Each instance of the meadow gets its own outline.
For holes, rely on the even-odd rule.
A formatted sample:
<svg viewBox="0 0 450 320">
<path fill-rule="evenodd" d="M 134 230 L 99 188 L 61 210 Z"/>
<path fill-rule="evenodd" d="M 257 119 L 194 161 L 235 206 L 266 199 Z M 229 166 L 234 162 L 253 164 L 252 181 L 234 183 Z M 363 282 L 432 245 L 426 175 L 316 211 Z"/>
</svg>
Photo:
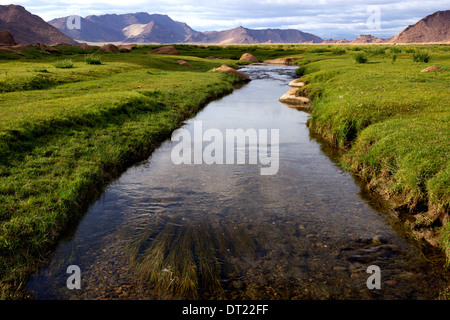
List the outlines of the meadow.
<svg viewBox="0 0 450 320">
<path fill-rule="evenodd" d="M 235 67 L 246 63 L 237 60 L 245 52 L 251 53 L 261 60 L 302 55 L 297 73 L 306 84 L 297 94 L 311 98 L 310 129 L 339 150 L 342 166 L 361 178 L 369 189 L 382 195 L 389 205 L 407 219 L 405 223 L 417 237 L 424 237 L 429 230 L 434 235 L 428 239 L 436 242 L 450 255 L 450 228 L 448 214 L 450 199 L 450 125 L 450 97 L 449 90 L 450 45 L 248 45 L 210 46 L 176 45 L 181 56 L 146 55 L 156 45 L 139 46 L 128 53 L 96 53 L 96 49 L 85 51 L 76 47 L 57 47 L 63 53 L 50 56 L 35 48 L 25 49 L 26 58 L 0 52 L 0 298 L 5 299 L 26 298 L 24 286 L 28 277 L 41 263 L 70 226 L 77 223 L 91 202 L 100 195 L 105 186 L 131 165 L 147 158 L 156 147 L 187 119 L 191 117 L 210 101 L 232 91 L 240 81 L 234 76 L 211 72 L 212 68 L 225 64 Z M 442 69 L 423 73 L 419 71 L 433 63 Z M 179 66 L 177 59 L 186 60 L 193 67 Z M 224 59 L 204 59 L 212 56 Z"/>
<path fill-rule="evenodd" d="M 0 62 L 0 204 L 0 273 L 2 298 L 14 298 L 21 293 L 28 274 L 43 260 L 50 249 L 64 233 L 64 229 L 75 223 L 91 201 L 101 194 L 104 187 L 130 165 L 149 156 L 152 150 L 169 137 L 171 133 L 210 101 L 230 92 L 239 81 L 236 76 L 210 72 L 211 68 L 224 64 L 237 65 L 234 61 L 207 60 L 194 57 L 148 55 L 144 52 L 108 54 L 101 55 L 101 63 L 93 65 L 86 62 L 86 56 L 71 52 L 75 48 L 66 48 L 68 52 L 56 57 L 40 57 L 37 51 L 32 59 L 13 59 Z M 193 66 L 189 68 L 178 64 L 177 59 L 185 59 Z M 72 67 L 61 67 L 68 64 L 64 60 L 71 61 Z"/>
</svg>

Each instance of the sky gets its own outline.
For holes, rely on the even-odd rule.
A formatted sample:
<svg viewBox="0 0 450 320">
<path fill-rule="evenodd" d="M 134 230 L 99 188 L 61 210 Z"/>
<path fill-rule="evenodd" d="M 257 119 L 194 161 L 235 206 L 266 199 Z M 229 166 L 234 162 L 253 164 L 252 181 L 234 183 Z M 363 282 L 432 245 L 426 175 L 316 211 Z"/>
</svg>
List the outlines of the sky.
<svg viewBox="0 0 450 320">
<path fill-rule="evenodd" d="M 413 24 L 424 17 L 437 11 L 450 9 L 450 0 L 380 0 L 376 1 L 362 0 L 347 1 L 337 0 L 198 0 L 194 1 L 176 0 L 56 0 L 49 1 L 42 0 L 28 0 L 24 1 L 15 1 L 14 4 L 21 5 L 34 14 L 38 15 L 47 21 L 56 18 L 74 15 L 86 16 L 113 13 L 119 14 L 141 12 L 166 14 L 174 20 L 187 23 L 193 29 L 199 31 L 217 31 L 235 28 L 239 26 L 254 29 L 276 28 L 281 29 L 296 29 L 314 34 L 324 39 L 354 39 L 360 34 L 369 34 L 379 37 L 387 38 L 395 35 L 409 25 Z M 11 4 L 11 2 L 0 0 L 0 5 Z"/>
</svg>

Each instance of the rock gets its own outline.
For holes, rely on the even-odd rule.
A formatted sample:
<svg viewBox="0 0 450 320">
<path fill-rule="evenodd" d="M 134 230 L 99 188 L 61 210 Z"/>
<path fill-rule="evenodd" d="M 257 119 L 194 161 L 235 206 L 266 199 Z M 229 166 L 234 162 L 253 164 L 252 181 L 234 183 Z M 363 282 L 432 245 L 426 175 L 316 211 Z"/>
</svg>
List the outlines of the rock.
<svg viewBox="0 0 450 320">
<path fill-rule="evenodd" d="M 250 80 L 249 76 L 230 67 L 225 65 L 220 66 L 222 67 L 212 69 L 213 72 L 225 72 L 233 74 L 237 76 L 243 80 L 250 81 Z"/>
<path fill-rule="evenodd" d="M 0 52 L 4 52 L 8 53 L 15 54 L 22 56 L 26 56 L 26 55 L 18 51 L 10 49 L 11 48 L 1 47 L 0 48 Z"/>
<path fill-rule="evenodd" d="M 295 79 L 293 80 L 289 83 L 290 88 L 291 87 L 302 87 L 306 84 L 303 82 L 299 80 L 301 79 Z"/>
<path fill-rule="evenodd" d="M 63 53 L 61 51 L 55 48 L 48 46 L 50 47 L 46 47 L 44 50 L 49 53 L 54 53 L 59 54 Z"/>
<path fill-rule="evenodd" d="M 178 60 L 177 62 L 181 65 L 183 66 L 192 67 L 192 65 L 187 62 L 183 60 Z"/>
<path fill-rule="evenodd" d="M 87 44 L 82 44 L 80 47 L 81 49 L 86 50 L 92 50 L 93 48 L 93 47 Z"/>
<path fill-rule="evenodd" d="M 256 63 L 260 62 L 259 61 L 255 56 L 249 53 L 244 53 L 239 60 L 251 62 Z"/>
<path fill-rule="evenodd" d="M 279 64 L 290 65 L 295 61 L 303 58 L 303 56 L 298 56 L 300 57 L 282 58 L 265 60 L 264 62 L 266 63 L 273 64 Z"/>
<path fill-rule="evenodd" d="M 295 89 L 291 89 L 282 96 L 279 100 L 281 102 L 290 105 L 301 106 L 306 109 L 310 108 L 308 103 L 310 102 L 309 98 L 295 95 L 298 89 L 293 88 Z"/>
<path fill-rule="evenodd" d="M 128 52 L 132 51 L 132 49 L 138 45 L 134 44 L 121 44 L 123 45 L 118 45 L 119 50 L 121 51 Z"/>
<path fill-rule="evenodd" d="M 12 34 L 8 31 L 0 30 L 0 45 L 10 46 L 11 45 L 16 45 L 16 43 Z"/>
<path fill-rule="evenodd" d="M 431 65 L 433 66 L 430 66 L 420 71 L 421 72 L 426 72 L 436 70 L 441 69 L 441 67 L 435 65 Z"/>
<path fill-rule="evenodd" d="M 349 42 L 352 43 L 358 44 L 365 43 L 384 43 L 389 41 L 391 39 L 378 38 L 371 35 L 366 35 L 360 34 L 357 38 Z"/>
<path fill-rule="evenodd" d="M 116 46 L 112 44 L 107 44 L 98 49 L 98 52 L 119 52 L 119 48 Z"/>
<path fill-rule="evenodd" d="M 157 54 L 174 55 L 178 55 L 180 54 L 179 51 L 172 46 L 165 46 L 153 50 L 147 53 L 150 54 Z"/>
<path fill-rule="evenodd" d="M 26 46 L 22 44 L 17 44 L 15 45 L 7 47 L 14 50 L 23 50 L 27 49 L 27 46 Z"/>
</svg>

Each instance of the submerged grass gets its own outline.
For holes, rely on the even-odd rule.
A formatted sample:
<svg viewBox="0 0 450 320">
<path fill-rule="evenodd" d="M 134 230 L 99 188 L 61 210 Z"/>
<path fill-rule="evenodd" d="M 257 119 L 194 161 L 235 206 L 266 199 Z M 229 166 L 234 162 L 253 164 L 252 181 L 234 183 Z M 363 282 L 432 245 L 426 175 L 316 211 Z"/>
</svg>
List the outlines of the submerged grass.
<svg viewBox="0 0 450 320">
<path fill-rule="evenodd" d="M 128 242 L 126 250 L 130 260 L 131 270 L 136 273 L 142 285 L 154 291 L 158 298 L 168 299 L 198 299 L 206 296 L 223 297 L 224 291 L 221 281 L 223 273 L 230 273 L 239 274 L 239 270 L 230 270 L 236 266 L 224 263 L 231 256 L 254 256 L 258 245 L 253 237 L 249 235 L 247 230 L 241 227 L 218 231 L 216 227 L 204 222 L 187 222 L 180 218 L 170 218 L 164 217 L 156 217 L 154 222 L 148 223 L 143 226 L 124 232 L 123 236 Z"/>
</svg>

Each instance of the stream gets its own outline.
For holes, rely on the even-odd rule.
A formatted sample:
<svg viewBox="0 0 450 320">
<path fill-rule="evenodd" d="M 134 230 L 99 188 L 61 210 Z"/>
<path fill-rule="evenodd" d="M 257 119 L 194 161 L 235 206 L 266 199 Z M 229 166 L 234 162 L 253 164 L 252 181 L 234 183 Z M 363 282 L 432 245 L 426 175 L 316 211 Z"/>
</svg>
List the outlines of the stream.
<svg viewBox="0 0 450 320">
<path fill-rule="evenodd" d="M 282 104 L 278 100 L 289 88 L 287 84 L 295 77 L 296 67 L 269 65 L 251 65 L 239 70 L 251 76 L 252 81 L 227 96 L 210 103 L 177 132 L 192 133 L 193 143 L 205 147 L 209 142 L 199 142 L 195 134 L 200 122 L 204 133 L 208 128 L 226 137 L 226 129 L 252 129 L 261 137 L 260 129 L 268 131 L 268 148 L 273 159 L 279 159 L 274 174 L 261 175 L 262 161 L 240 163 L 221 163 L 174 164 L 172 151 L 181 142 L 168 140 L 155 150 L 149 159 L 130 168 L 106 188 L 101 198 L 94 202 L 72 233 L 61 242 L 43 267 L 28 281 L 27 288 L 39 299 L 63 300 L 76 299 L 382 299 L 434 299 L 448 282 L 442 262 L 437 263 L 403 232 L 401 226 L 370 197 L 364 194 L 358 182 L 329 156 L 321 143 L 312 138 L 306 124 L 310 114 Z M 68 289 L 68 266 L 79 266 L 81 289 Z M 378 267 L 380 288 L 368 288 L 369 266 Z M 250 141 L 245 150 L 237 144 L 235 154 L 245 154 L 247 158 L 259 147 Z M 279 141 L 269 139 L 274 138 L 272 129 L 278 130 Z"/>
</svg>

